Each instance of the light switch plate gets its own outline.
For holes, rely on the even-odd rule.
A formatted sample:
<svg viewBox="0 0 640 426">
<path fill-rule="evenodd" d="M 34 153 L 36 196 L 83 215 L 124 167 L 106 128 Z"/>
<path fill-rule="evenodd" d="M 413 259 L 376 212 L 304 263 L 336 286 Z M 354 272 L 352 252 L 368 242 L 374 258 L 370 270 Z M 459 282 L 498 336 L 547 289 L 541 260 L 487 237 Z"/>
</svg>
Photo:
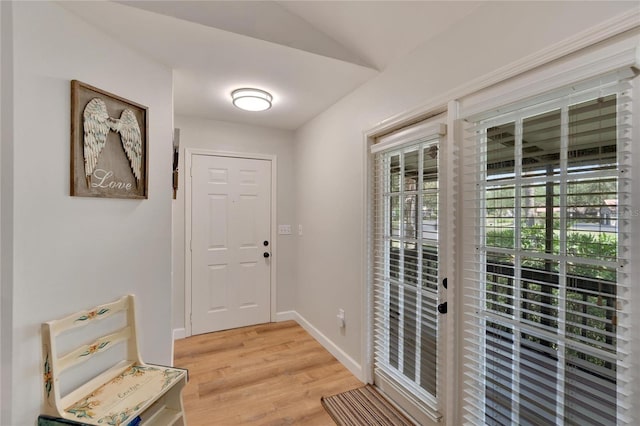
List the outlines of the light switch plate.
<svg viewBox="0 0 640 426">
<path fill-rule="evenodd" d="M 289 235 L 293 232 L 292 231 L 291 225 L 279 225 L 278 228 L 278 233 L 281 235 Z"/>
</svg>

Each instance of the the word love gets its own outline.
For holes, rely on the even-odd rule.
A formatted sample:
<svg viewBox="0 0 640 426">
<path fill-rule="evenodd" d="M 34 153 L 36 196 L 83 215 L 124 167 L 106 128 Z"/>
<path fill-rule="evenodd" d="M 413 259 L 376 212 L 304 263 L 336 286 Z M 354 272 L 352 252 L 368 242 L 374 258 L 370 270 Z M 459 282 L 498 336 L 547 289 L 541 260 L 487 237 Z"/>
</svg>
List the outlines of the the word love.
<svg viewBox="0 0 640 426">
<path fill-rule="evenodd" d="M 117 181 L 113 178 L 114 174 L 112 171 L 108 171 L 103 169 L 96 169 L 93 174 L 93 181 L 91 184 L 92 187 L 97 188 L 122 189 L 128 191 L 132 190 L 132 184 L 127 182 Z"/>
</svg>

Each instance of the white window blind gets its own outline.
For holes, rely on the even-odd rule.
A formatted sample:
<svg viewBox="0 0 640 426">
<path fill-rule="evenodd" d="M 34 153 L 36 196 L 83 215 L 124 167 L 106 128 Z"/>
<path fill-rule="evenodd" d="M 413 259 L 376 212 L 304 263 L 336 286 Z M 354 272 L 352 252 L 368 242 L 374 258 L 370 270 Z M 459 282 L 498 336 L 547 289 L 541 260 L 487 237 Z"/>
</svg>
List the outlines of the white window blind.
<svg viewBox="0 0 640 426">
<path fill-rule="evenodd" d="M 602 425 L 629 424 L 630 390 L 629 375 L 631 291 L 628 270 L 629 254 L 631 115 L 632 81 L 606 77 L 567 90 L 558 90 L 556 97 L 545 95 L 539 103 L 523 102 L 521 108 L 513 107 L 506 113 L 485 113 L 469 120 L 464 149 L 464 213 L 466 218 L 464 277 L 465 306 L 464 339 L 464 419 L 468 425 Z"/>
<path fill-rule="evenodd" d="M 376 377 L 383 377 L 429 407 L 432 418 L 437 420 L 438 398 L 439 325 L 437 308 L 438 300 L 440 255 L 439 250 L 439 141 L 445 125 L 414 128 L 385 139 L 371 148 L 374 156 L 373 263 L 374 366 Z"/>
</svg>

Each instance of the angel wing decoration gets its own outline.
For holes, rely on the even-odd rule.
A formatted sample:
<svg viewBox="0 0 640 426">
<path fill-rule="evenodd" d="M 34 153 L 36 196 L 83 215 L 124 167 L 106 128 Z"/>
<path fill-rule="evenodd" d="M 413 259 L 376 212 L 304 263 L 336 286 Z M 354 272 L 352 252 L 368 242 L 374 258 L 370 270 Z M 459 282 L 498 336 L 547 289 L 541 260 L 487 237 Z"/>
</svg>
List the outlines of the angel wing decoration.
<svg viewBox="0 0 640 426">
<path fill-rule="evenodd" d="M 119 120 L 109 117 L 105 102 L 98 98 L 93 98 L 86 106 L 83 113 L 84 123 L 84 153 L 86 181 L 89 187 L 99 156 L 107 142 L 108 132 L 112 130 L 120 134 L 121 142 L 128 159 L 137 184 L 139 184 L 142 172 L 142 139 L 139 124 L 132 110 L 124 109 Z"/>
<path fill-rule="evenodd" d="M 90 180 L 95 168 L 100 154 L 106 144 L 108 134 L 111 129 L 110 118 L 107 112 L 106 104 L 100 98 L 93 98 L 87 105 L 84 110 L 83 115 L 84 121 L 83 125 L 84 129 L 84 151 L 85 173 L 88 187 L 90 185 Z"/>
<path fill-rule="evenodd" d="M 136 183 L 139 183 L 142 171 L 142 140 L 140 128 L 134 113 L 129 109 L 125 109 L 122 113 L 120 119 L 111 119 L 112 122 L 111 129 L 120 134 L 121 141 L 126 154 L 129 160 L 132 171 L 136 179 Z"/>
</svg>

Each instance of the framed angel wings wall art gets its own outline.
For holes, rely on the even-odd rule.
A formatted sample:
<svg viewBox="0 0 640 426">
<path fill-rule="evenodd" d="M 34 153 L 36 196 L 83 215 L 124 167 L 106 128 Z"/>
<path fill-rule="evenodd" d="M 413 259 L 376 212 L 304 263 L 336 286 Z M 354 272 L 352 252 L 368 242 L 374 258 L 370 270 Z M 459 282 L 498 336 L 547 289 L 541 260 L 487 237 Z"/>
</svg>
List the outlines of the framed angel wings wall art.
<svg viewBox="0 0 640 426">
<path fill-rule="evenodd" d="M 133 102 L 78 81 L 74 79 L 71 83 L 71 159 L 70 192 L 71 196 L 144 199 L 148 198 L 148 108 Z"/>
</svg>

